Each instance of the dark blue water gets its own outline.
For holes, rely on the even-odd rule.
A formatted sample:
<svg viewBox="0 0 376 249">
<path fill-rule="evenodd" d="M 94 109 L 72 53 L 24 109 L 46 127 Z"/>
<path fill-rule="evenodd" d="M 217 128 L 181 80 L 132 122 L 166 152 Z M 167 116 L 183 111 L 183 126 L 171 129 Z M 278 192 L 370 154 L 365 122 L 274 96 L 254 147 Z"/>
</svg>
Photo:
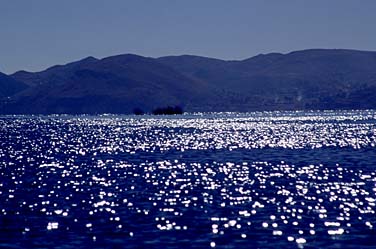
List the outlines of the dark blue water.
<svg viewBox="0 0 376 249">
<path fill-rule="evenodd" d="M 234 113 L 202 114 L 167 117 L 97 116 L 50 116 L 46 117 L 12 116 L 0 117 L 0 248 L 199 248 L 376 248 L 376 113 L 372 111 L 333 112 L 282 112 L 238 114 Z"/>
</svg>

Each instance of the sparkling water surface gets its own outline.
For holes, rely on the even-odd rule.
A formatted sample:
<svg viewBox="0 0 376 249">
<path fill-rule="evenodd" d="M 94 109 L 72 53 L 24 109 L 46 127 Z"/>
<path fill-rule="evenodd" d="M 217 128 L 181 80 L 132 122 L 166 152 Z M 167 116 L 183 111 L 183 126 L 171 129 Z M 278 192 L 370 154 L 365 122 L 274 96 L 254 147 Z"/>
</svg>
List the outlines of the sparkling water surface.
<svg viewBox="0 0 376 249">
<path fill-rule="evenodd" d="M 288 112 L 191 114 L 180 116 L 6 116 L 0 117 L 0 248 L 250 248 L 376 248 L 376 111 L 362 111 Z"/>
</svg>

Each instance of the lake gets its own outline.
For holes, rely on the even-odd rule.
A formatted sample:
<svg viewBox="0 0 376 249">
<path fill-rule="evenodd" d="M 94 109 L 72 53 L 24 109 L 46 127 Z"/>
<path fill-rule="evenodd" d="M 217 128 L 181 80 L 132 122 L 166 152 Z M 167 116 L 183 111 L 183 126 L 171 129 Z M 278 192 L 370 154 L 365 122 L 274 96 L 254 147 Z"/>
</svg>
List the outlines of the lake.
<svg viewBox="0 0 376 249">
<path fill-rule="evenodd" d="M 376 248 L 376 112 L 371 110 L 360 111 L 263 112 L 249 113 L 200 113 L 172 116 L 118 116 L 112 115 L 90 116 L 0 116 L 0 248 L 239 248 Z"/>
</svg>

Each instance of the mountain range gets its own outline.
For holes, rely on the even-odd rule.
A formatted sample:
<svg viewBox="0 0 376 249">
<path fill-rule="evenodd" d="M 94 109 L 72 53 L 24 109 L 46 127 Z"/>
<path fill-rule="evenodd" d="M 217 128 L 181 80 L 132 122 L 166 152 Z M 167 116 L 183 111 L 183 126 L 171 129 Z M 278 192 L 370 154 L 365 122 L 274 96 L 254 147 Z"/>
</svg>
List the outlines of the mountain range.
<svg viewBox="0 0 376 249">
<path fill-rule="evenodd" d="M 369 109 L 376 108 L 376 52 L 339 49 L 310 49 L 283 54 L 279 53 L 262 54 L 243 60 L 223 60 L 192 55 L 172 56 L 153 58 L 130 54 L 119 55 L 99 59 L 90 57 L 64 65 L 57 65 L 40 72 L 19 71 L 10 75 L 0 74 L 0 114 L 7 114 L 72 114 L 131 113 L 136 108 L 149 112 L 154 108 L 179 105 L 186 111 L 249 111 L 327 109 Z"/>
</svg>

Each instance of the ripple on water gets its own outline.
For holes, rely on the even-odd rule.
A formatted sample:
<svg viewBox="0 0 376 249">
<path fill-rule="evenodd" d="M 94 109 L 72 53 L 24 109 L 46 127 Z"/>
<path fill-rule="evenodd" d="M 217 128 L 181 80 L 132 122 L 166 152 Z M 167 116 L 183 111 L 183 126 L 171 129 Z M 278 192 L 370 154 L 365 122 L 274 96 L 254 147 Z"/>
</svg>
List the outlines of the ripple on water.
<svg viewBox="0 0 376 249">
<path fill-rule="evenodd" d="M 62 241 L 68 245 L 106 246 L 127 244 L 130 248 L 145 245 L 152 247 L 248 247 L 252 245 L 260 247 L 324 247 L 329 245 L 347 247 L 376 245 L 375 234 L 376 185 L 375 160 L 375 114 L 372 110 L 346 112 L 281 112 L 271 113 L 190 115 L 170 118 L 134 118 L 126 116 L 94 117 L 0 117 L 0 212 L 1 244 L 14 244 L 20 246 L 51 247 Z"/>
</svg>

